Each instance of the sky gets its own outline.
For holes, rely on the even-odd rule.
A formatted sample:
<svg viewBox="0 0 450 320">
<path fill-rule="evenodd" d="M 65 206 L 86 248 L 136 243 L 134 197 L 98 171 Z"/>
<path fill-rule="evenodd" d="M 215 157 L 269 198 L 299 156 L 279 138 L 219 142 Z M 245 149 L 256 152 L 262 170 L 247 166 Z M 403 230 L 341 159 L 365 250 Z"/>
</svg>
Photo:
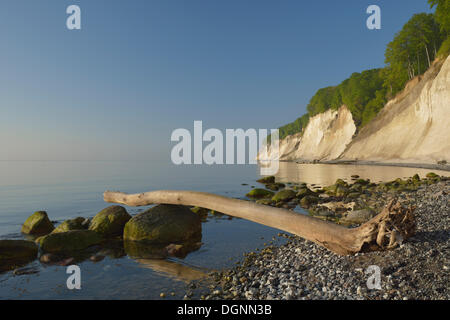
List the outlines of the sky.
<svg viewBox="0 0 450 320">
<path fill-rule="evenodd" d="M 384 66 L 384 52 L 387 44 L 414 13 L 430 12 L 427 0 L 348 0 L 344 1 L 326 0 L 309 1 L 295 0 L 178 0 L 1 0 L 0 5 L 0 160 L 167 160 L 175 143 L 170 141 L 171 132 L 179 127 L 193 131 L 193 120 L 202 120 L 204 128 L 245 128 L 266 129 L 277 128 L 294 120 L 306 112 L 306 105 L 317 89 L 338 84 L 353 73 Z M 81 8 L 81 30 L 68 30 L 66 26 L 66 8 L 74 3 Z M 368 30 L 366 8 L 373 3 L 381 7 L 381 30 Z"/>
</svg>

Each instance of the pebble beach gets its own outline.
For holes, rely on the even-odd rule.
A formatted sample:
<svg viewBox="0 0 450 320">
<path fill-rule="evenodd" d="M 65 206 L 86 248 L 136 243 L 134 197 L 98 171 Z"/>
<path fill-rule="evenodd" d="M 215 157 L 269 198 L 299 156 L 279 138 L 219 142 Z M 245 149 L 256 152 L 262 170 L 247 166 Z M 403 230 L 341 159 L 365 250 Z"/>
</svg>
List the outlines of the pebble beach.
<svg viewBox="0 0 450 320">
<path fill-rule="evenodd" d="M 270 245 L 261 250 L 250 252 L 233 268 L 211 273 L 206 283 L 193 283 L 189 284 L 185 298 L 216 299 L 286 299 L 309 300 L 313 299 L 360 300 L 385 300 L 450 299 L 449 287 L 450 279 L 448 274 L 450 251 L 450 181 L 446 179 L 434 184 L 420 186 L 415 192 L 402 192 L 396 196 L 404 206 L 416 206 L 415 215 L 417 230 L 414 236 L 393 250 L 360 253 L 350 256 L 339 256 L 316 244 L 298 237 L 281 233 L 280 237 L 287 238 L 287 243 L 280 245 Z M 380 288 L 368 289 L 367 280 L 371 275 L 369 266 L 378 266 L 380 271 Z M 387 202 L 391 195 L 386 192 L 379 202 Z"/>
</svg>

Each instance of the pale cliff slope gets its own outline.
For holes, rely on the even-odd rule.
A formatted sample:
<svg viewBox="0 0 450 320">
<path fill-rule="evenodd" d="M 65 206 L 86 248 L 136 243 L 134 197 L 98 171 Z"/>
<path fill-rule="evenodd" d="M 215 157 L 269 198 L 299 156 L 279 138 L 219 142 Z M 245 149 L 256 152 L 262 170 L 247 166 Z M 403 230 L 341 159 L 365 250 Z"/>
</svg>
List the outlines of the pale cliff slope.
<svg viewBox="0 0 450 320">
<path fill-rule="evenodd" d="M 311 118 L 302 135 L 300 133 L 289 136 L 279 142 L 279 151 L 280 157 L 277 157 L 273 149 L 269 149 L 268 158 L 274 160 L 278 158 L 280 160 L 294 160 L 298 159 L 313 160 L 317 159 L 324 160 L 329 160 L 334 159 L 341 155 L 347 146 L 351 141 L 356 129 L 351 113 L 346 106 L 342 106 L 339 110 L 328 110 Z"/>
<path fill-rule="evenodd" d="M 330 110 L 312 117 L 303 133 L 289 136 L 279 142 L 279 158 L 269 146 L 268 159 L 293 160 L 360 160 L 386 162 L 435 163 L 440 160 L 450 161 L 450 56 L 444 61 L 436 61 L 433 65 L 423 76 L 414 79 L 408 83 L 405 89 L 392 100 L 388 102 L 381 112 L 355 136 L 356 128 L 349 110 L 343 105 L 338 111 Z"/>
<path fill-rule="evenodd" d="M 363 128 L 340 157 L 342 159 L 354 159 L 389 162 L 409 162 L 432 163 L 443 159 L 450 160 L 450 57 L 443 63 L 437 62 L 425 73 L 420 81 L 416 80 L 409 84 L 401 94 L 387 104 L 374 120 Z"/>
</svg>

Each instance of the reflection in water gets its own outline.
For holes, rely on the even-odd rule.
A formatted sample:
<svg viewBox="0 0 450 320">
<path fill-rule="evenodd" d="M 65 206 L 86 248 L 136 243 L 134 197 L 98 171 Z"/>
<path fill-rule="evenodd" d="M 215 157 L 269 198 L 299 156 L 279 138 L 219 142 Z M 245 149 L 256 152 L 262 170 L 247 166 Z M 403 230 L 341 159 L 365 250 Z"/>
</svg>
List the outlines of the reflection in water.
<svg viewBox="0 0 450 320">
<path fill-rule="evenodd" d="M 206 276 L 206 273 L 202 271 L 170 260 L 154 259 L 136 259 L 137 262 L 141 264 L 142 267 L 151 269 L 156 272 L 176 280 L 182 281 L 187 283 L 194 280 L 198 280 Z"/>
<path fill-rule="evenodd" d="M 338 178 L 351 181 L 351 175 L 357 175 L 364 179 L 369 179 L 373 182 L 390 181 L 400 178 L 412 177 L 416 172 L 423 179 L 428 172 L 434 172 L 439 175 L 450 176 L 450 172 L 437 170 L 414 168 L 387 166 L 355 165 L 332 164 L 298 164 L 294 162 L 279 162 L 279 170 L 276 175 L 277 181 L 284 182 L 291 182 L 295 183 L 304 182 L 308 184 L 314 184 L 322 186 L 327 186 L 333 184 Z"/>
<path fill-rule="evenodd" d="M 144 241 L 124 241 L 124 248 L 127 255 L 132 258 L 158 259 L 163 259 L 167 257 L 167 252 L 165 249 L 165 245 L 159 244 L 159 245 L 148 243 Z"/>
</svg>

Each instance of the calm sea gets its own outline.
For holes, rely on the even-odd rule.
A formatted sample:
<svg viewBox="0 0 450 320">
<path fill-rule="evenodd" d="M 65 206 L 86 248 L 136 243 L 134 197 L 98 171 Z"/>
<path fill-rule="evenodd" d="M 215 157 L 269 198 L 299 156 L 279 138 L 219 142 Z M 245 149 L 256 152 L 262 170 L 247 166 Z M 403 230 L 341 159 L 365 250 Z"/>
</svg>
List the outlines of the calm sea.
<svg viewBox="0 0 450 320">
<path fill-rule="evenodd" d="M 105 190 L 115 190 L 131 193 L 163 189 L 193 190 L 209 192 L 242 199 L 259 177 L 259 168 L 254 165 L 193 166 L 177 166 L 162 162 L 61 162 L 55 161 L 25 162 L 0 162 L 0 239 L 21 239 L 20 226 L 30 214 L 38 210 L 47 210 L 51 220 L 60 222 L 77 216 L 91 217 L 110 204 L 103 203 L 102 194 Z M 206 272 L 232 266 L 246 252 L 260 248 L 280 231 L 244 220 L 223 218 L 209 220 L 203 224 L 202 247 L 183 259 L 170 258 L 166 260 L 134 259 L 124 256 L 118 258 L 108 257 L 99 262 L 86 261 L 79 264 L 82 274 L 82 290 L 69 290 L 66 286 L 66 267 L 42 265 L 38 260 L 27 266 L 32 274 L 16 275 L 11 272 L 0 274 L 0 299 L 159 299 L 162 291 L 168 298 L 183 298 L 187 281 L 201 277 Z M 413 176 L 416 172 L 423 177 L 429 170 L 409 168 L 336 165 L 303 165 L 292 163 L 280 163 L 279 180 L 285 182 L 303 182 L 322 185 L 332 184 L 337 178 L 348 178 L 354 173 L 377 182 Z M 133 215 L 144 209 L 127 207 L 128 212 Z M 447 176 L 448 172 L 433 171 Z M 175 292 L 175 296 L 170 296 L 169 292 Z"/>
</svg>

